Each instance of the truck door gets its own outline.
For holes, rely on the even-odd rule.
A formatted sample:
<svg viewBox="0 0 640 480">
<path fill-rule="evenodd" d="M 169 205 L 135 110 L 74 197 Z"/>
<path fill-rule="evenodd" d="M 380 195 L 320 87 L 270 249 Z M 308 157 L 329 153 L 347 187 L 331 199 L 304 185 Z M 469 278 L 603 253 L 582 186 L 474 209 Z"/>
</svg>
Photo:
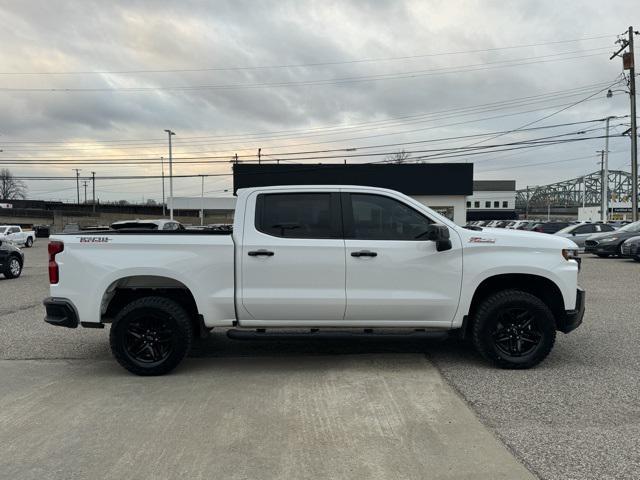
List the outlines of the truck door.
<svg viewBox="0 0 640 480">
<path fill-rule="evenodd" d="M 16 243 L 21 243 L 25 240 L 24 239 L 18 227 L 9 227 L 7 231 L 7 238 L 13 242 Z"/>
<path fill-rule="evenodd" d="M 346 253 L 346 281 L 347 305 L 344 322 L 364 320 L 387 322 L 391 325 L 398 325 L 404 321 L 407 326 L 415 322 L 433 322 L 443 326 L 452 321 L 458 306 L 462 277 L 462 254 L 460 240 L 455 232 L 451 232 L 452 250 L 437 252 L 435 242 L 424 239 L 424 233 L 433 220 L 399 199 L 377 194 L 359 193 L 344 193 L 342 199 Z"/>
<path fill-rule="evenodd" d="M 342 232 L 339 193 L 319 190 L 301 192 L 257 193 L 248 197 L 240 258 L 241 278 L 241 307 L 238 312 L 241 325 L 253 320 L 266 321 L 271 325 L 293 323 L 304 321 L 334 321 L 343 319 L 345 307 L 345 247 Z"/>
</svg>

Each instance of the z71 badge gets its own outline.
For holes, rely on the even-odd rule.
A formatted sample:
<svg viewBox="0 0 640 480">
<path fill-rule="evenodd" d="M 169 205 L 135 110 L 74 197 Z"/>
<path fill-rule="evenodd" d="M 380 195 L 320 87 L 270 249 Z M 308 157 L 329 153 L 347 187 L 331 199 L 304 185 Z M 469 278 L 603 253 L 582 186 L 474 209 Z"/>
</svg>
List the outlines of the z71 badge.
<svg viewBox="0 0 640 480">
<path fill-rule="evenodd" d="M 93 237 L 80 237 L 80 243 L 107 243 L 111 241 L 112 240 L 108 237 L 95 237 L 91 236 Z"/>
</svg>

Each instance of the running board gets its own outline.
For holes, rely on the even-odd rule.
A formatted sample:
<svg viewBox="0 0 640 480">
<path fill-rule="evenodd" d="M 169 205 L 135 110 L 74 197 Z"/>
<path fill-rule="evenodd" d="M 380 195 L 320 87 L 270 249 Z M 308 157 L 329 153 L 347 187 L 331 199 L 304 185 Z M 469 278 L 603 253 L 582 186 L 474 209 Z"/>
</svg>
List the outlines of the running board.
<svg viewBox="0 0 640 480">
<path fill-rule="evenodd" d="M 410 331 L 406 330 L 400 331 L 396 330 L 390 331 L 383 329 L 346 330 L 328 330 L 310 329 L 306 331 L 297 330 L 291 331 L 277 329 L 273 330 L 257 329 L 252 330 L 246 329 L 229 329 L 226 333 L 228 338 L 236 340 L 282 339 L 306 340 L 309 339 L 349 339 L 353 338 L 362 339 L 405 339 L 409 340 L 422 339 L 445 339 L 449 337 L 450 332 L 446 330 L 433 330 L 417 329 Z"/>
</svg>

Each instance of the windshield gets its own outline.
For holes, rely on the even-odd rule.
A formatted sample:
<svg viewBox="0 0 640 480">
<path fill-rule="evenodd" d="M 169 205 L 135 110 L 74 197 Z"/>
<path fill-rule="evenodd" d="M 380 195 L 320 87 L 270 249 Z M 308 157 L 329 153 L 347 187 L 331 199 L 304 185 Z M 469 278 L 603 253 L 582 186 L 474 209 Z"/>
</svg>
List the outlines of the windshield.
<svg viewBox="0 0 640 480">
<path fill-rule="evenodd" d="M 618 231 L 632 232 L 640 232 L 640 221 L 638 221 L 624 226 L 619 229 Z"/>
<path fill-rule="evenodd" d="M 570 225 L 564 228 L 563 228 L 556 233 L 570 233 L 572 230 L 581 225 Z"/>
<path fill-rule="evenodd" d="M 9 227 L 0 227 L 0 234 L 4 234 L 8 228 Z"/>
</svg>

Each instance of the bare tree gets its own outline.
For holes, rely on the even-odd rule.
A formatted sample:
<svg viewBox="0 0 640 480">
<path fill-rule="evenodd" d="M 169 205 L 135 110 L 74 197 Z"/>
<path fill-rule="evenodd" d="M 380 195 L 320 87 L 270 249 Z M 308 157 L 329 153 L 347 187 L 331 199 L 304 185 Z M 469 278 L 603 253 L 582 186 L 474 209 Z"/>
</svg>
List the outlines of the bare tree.
<svg viewBox="0 0 640 480">
<path fill-rule="evenodd" d="M 393 154 L 391 154 L 385 157 L 385 161 L 389 162 L 390 163 L 402 163 L 406 160 L 410 158 L 410 154 L 408 153 L 403 149 L 401 151 Z"/>
<path fill-rule="evenodd" d="M 27 188 L 24 182 L 14 177 L 8 168 L 0 169 L 0 199 L 10 200 L 19 199 L 24 199 L 26 196 Z"/>
</svg>

